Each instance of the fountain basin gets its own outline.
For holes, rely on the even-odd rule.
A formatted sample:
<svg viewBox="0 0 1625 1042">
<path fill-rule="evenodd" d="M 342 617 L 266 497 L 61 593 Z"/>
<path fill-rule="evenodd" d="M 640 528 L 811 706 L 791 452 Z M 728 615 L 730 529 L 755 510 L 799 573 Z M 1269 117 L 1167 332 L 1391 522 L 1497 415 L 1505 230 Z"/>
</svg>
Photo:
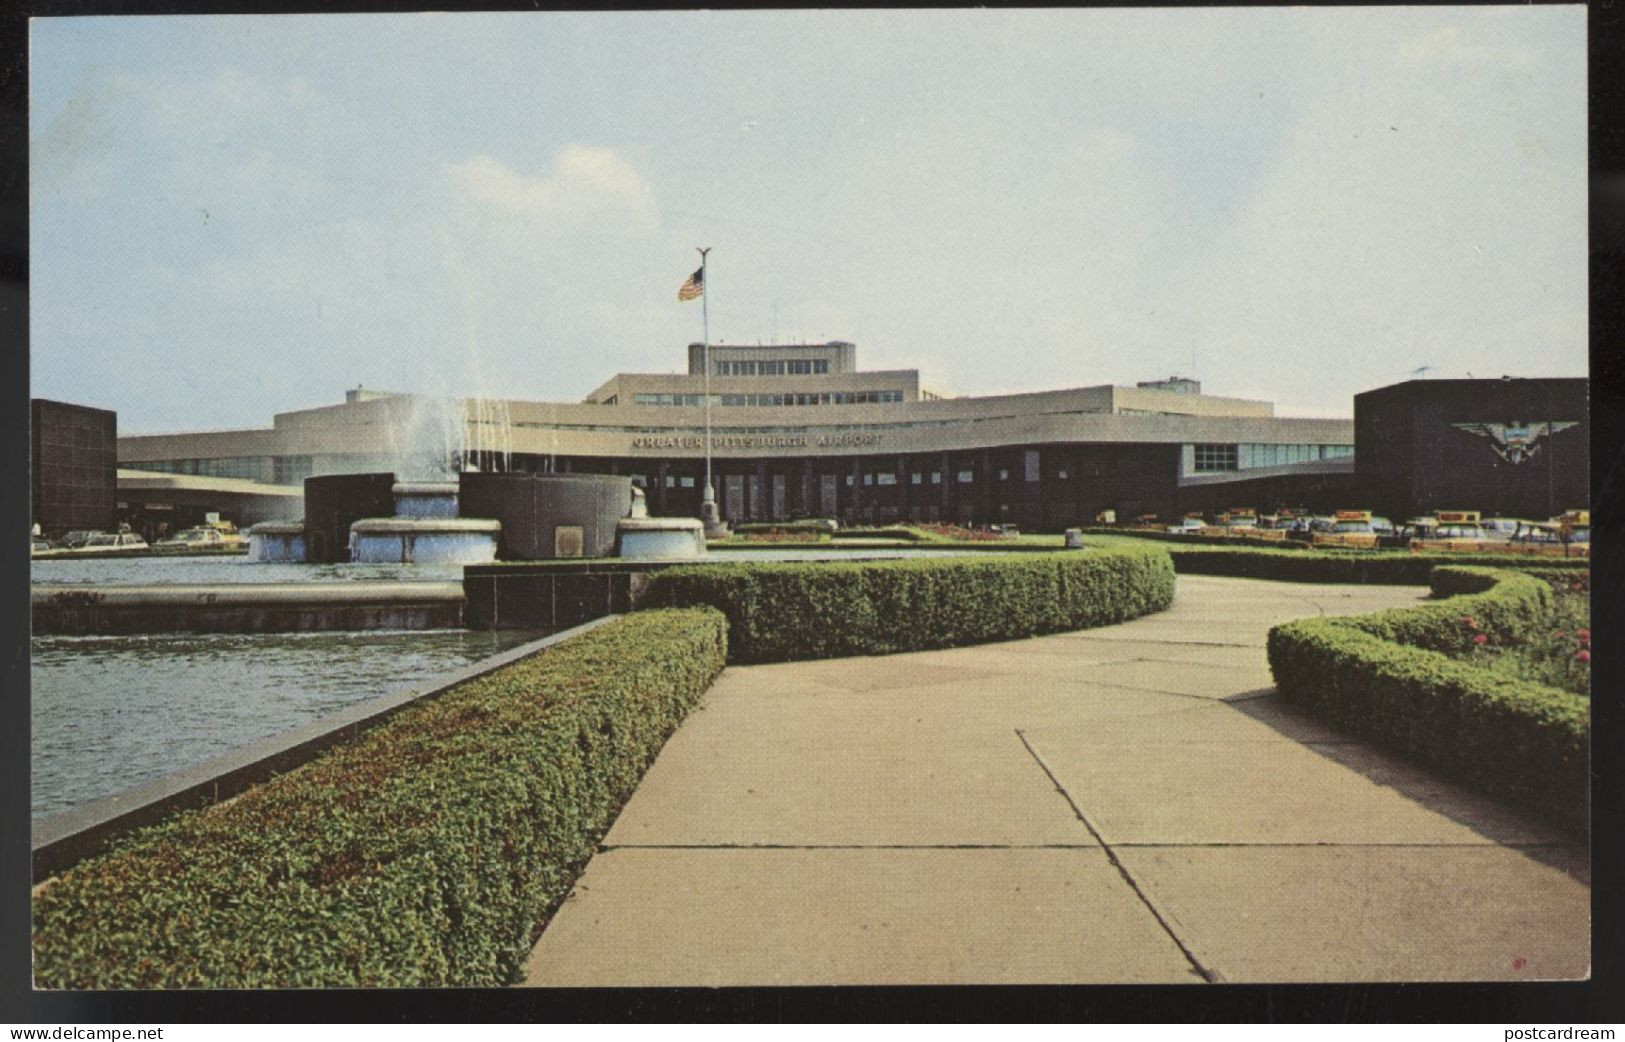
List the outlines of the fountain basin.
<svg viewBox="0 0 1625 1042">
<path fill-rule="evenodd" d="M 303 563 L 306 559 L 305 532 L 303 522 L 267 521 L 251 526 L 248 531 L 249 541 L 249 559 L 256 562 L 269 563 Z"/>
<path fill-rule="evenodd" d="M 396 515 L 400 517 L 428 519 L 443 519 L 459 517 L 458 497 L 459 485 L 455 482 L 397 482 L 392 487 Z"/>
<path fill-rule="evenodd" d="M 706 553 L 704 526 L 700 520 L 691 518 L 635 517 L 620 520 L 617 524 L 618 556 L 626 560 L 690 560 L 704 557 Z"/>
<path fill-rule="evenodd" d="M 479 564 L 494 562 L 502 524 L 495 520 L 467 518 L 421 518 L 395 517 L 361 519 L 351 525 L 351 560 L 360 563 L 428 563 Z"/>
</svg>

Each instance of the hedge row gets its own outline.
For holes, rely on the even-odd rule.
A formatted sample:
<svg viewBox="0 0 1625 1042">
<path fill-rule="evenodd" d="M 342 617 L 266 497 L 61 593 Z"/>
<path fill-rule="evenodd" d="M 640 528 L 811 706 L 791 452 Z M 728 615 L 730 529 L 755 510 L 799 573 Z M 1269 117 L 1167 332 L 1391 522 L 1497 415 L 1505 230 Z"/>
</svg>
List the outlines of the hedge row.
<svg viewBox="0 0 1625 1042">
<path fill-rule="evenodd" d="M 1468 617 L 1497 645 L 1521 641 L 1546 619 L 1552 607 L 1551 587 L 1542 579 L 1503 570 L 1440 567 L 1435 572 L 1435 590 L 1445 600 L 1358 617 L 1306 619 L 1279 625 L 1268 636 L 1268 656 L 1279 691 L 1343 728 L 1434 767 L 1488 793 L 1536 807 L 1575 827 L 1585 828 L 1589 793 L 1589 699 L 1557 688 L 1506 679 L 1442 652 L 1464 647 Z"/>
<path fill-rule="evenodd" d="M 838 530 L 838 526 L 831 520 L 806 519 L 797 521 L 781 522 L 750 522 L 734 524 L 732 531 L 737 535 L 755 534 L 771 534 L 780 533 L 811 534 L 826 536 Z"/>
<path fill-rule="evenodd" d="M 757 662 L 887 653 L 1011 639 L 1113 623 L 1170 607 L 1174 592 L 1174 570 L 1167 555 L 1153 548 L 1122 549 L 884 561 L 776 563 L 682 566 L 652 575 L 643 603 L 651 607 L 703 603 L 720 609 L 728 617 L 730 661 Z"/>
<path fill-rule="evenodd" d="M 1084 534 L 1119 536 L 1151 541 L 1181 544 L 1188 548 L 1212 547 L 1217 549 L 1232 548 L 1250 548 L 1288 551 L 1309 548 L 1311 544 L 1305 541 L 1285 540 L 1268 540 L 1239 534 L 1223 533 L 1204 534 L 1200 536 L 1152 529 L 1126 529 L 1103 525 L 1083 526 Z"/>
<path fill-rule="evenodd" d="M 726 653 L 724 619 L 711 609 L 635 613 L 408 708 L 360 737 L 235 799 L 135 833 L 109 852 L 83 862 L 44 886 L 33 902 L 35 984 L 48 988 L 183 988 L 499 986 L 513 981 L 542 924 L 564 895 L 663 743 L 722 667 Z"/>
<path fill-rule="evenodd" d="M 1589 560 L 1518 557 L 1504 555 L 1461 553 L 1387 553 L 1370 551 L 1241 549 L 1189 547 L 1168 549 L 1178 573 L 1217 575 L 1302 582 L 1426 585 L 1437 566 L 1485 566 L 1523 571 L 1582 573 L 1589 568 Z"/>
<path fill-rule="evenodd" d="M 948 542 L 945 538 L 934 536 L 915 528 L 899 526 L 867 527 L 842 528 L 833 533 L 834 540 L 857 539 L 883 539 L 907 542 L 927 543 Z"/>
</svg>

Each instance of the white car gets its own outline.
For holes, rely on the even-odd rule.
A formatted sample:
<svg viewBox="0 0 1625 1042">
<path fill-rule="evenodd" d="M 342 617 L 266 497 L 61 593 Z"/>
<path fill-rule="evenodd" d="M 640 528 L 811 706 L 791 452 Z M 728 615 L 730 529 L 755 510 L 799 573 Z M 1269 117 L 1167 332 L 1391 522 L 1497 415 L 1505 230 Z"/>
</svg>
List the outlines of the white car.
<svg viewBox="0 0 1625 1042">
<path fill-rule="evenodd" d="M 1187 517 L 1177 524 L 1166 527 L 1166 533 L 1186 535 L 1194 534 L 1208 527 L 1201 519 Z"/>
<path fill-rule="evenodd" d="M 144 549 L 148 548 L 148 544 L 141 535 L 129 532 L 101 533 L 91 537 L 87 543 L 72 553 L 80 554 L 106 552 L 119 550 Z"/>
<path fill-rule="evenodd" d="M 199 548 L 218 547 L 228 545 L 228 540 L 219 530 L 206 526 L 186 529 L 173 536 L 158 540 L 154 545 L 158 547 L 180 547 Z"/>
</svg>

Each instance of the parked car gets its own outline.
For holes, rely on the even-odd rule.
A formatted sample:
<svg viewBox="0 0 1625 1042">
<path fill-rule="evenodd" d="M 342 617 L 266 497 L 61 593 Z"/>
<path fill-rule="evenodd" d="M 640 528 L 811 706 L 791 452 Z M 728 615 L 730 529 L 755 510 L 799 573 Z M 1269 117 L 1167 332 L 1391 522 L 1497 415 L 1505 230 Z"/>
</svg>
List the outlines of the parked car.
<svg viewBox="0 0 1625 1042">
<path fill-rule="evenodd" d="M 1204 530 L 1207 526 L 1203 520 L 1199 518 L 1186 517 L 1182 519 L 1179 523 L 1169 526 L 1164 530 L 1171 534 L 1192 535 Z"/>
<path fill-rule="evenodd" d="M 76 549 L 76 553 L 84 554 L 106 552 L 118 550 L 147 549 L 149 545 L 141 535 L 131 532 L 120 532 L 118 533 L 100 533 L 92 536 L 87 543 Z"/>
<path fill-rule="evenodd" d="M 1489 518 L 1484 520 L 1479 524 L 1485 534 L 1485 538 L 1500 541 L 1508 541 L 1512 539 L 1523 523 L 1516 519 L 1506 518 Z"/>
<path fill-rule="evenodd" d="M 246 544 L 246 538 L 234 534 L 228 535 L 215 526 L 199 526 L 181 531 L 175 535 L 158 540 L 153 546 L 164 548 L 184 548 L 199 549 L 218 548 Z"/>
<path fill-rule="evenodd" d="M 1510 542 L 1518 544 L 1558 545 L 1561 541 L 1558 533 L 1554 526 L 1546 523 L 1528 522 L 1522 522 L 1512 536 Z"/>
<path fill-rule="evenodd" d="M 68 532 L 54 543 L 56 547 L 68 549 L 77 549 L 87 544 L 92 537 L 107 534 L 100 530 L 73 530 Z"/>
</svg>

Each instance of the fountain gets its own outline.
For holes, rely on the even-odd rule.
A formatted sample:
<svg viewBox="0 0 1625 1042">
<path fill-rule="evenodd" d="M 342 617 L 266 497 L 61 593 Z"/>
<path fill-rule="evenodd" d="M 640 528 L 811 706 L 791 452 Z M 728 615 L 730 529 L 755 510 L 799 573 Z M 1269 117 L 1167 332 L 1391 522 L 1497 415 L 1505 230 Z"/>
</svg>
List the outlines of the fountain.
<svg viewBox="0 0 1625 1042">
<path fill-rule="evenodd" d="M 642 491 L 627 476 L 513 471 L 507 402 L 450 402 L 405 395 L 389 399 L 388 444 L 396 471 L 314 476 L 305 480 L 305 518 L 301 523 L 265 522 L 250 528 L 250 560 L 259 562 L 396 563 L 484 564 L 496 561 L 621 557 L 640 560 L 688 560 L 705 555 L 705 526 L 691 518 L 650 518 Z"/>
<path fill-rule="evenodd" d="M 705 525 L 699 520 L 691 518 L 655 518 L 648 516 L 644 490 L 633 486 L 630 515 L 617 523 L 618 557 L 630 560 L 684 560 L 704 557 L 706 553 Z"/>
<path fill-rule="evenodd" d="M 396 516 L 385 518 L 362 518 L 350 524 L 350 560 L 359 563 L 431 563 L 474 564 L 489 563 L 495 560 L 501 524 L 495 520 L 459 517 L 457 483 L 400 482 L 392 485 Z"/>
<path fill-rule="evenodd" d="M 305 531 L 303 522 L 267 521 L 254 525 L 248 530 L 249 542 L 248 560 L 265 563 L 303 563 L 306 559 Z"/>
</svg>

